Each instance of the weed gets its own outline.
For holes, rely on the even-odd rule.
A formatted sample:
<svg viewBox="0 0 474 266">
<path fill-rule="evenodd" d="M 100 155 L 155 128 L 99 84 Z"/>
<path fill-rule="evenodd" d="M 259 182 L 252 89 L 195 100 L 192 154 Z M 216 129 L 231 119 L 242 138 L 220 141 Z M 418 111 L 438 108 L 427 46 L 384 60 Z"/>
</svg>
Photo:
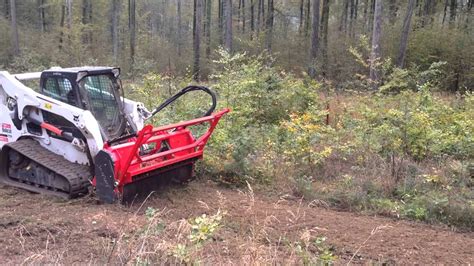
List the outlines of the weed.
<svg viewBox="0 0 474 266">
<path fill-rule="evenodd" d="M 208 216 L 205 214 L 195 218 L 191 222 L 191 229 L 192 227 L 191 233 L 189 237 L 192 243 L 200 245 L 212 237 L 216 230 L 221 226 L 222 214 L 219 209 L 217 213 L 211 216 Z"/>
</svg>

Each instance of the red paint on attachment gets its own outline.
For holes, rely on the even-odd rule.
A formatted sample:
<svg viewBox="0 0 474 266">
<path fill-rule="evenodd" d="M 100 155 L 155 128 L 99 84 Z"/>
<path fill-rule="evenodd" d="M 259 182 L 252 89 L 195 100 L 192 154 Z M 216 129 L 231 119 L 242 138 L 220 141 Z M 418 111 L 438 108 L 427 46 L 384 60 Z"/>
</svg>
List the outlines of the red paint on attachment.
<svg viewBox="0 0 474 266">
<path fill-rule="evenodd" d="M 116 192 L 122 193 L 125 185 L 133 182 L 133 177 L 190 159 L 202 157 L 204 148 L 208 140 L 219 121 L 222 116 L 231 111 L 226 108 L 219 112 L 212 115 L 184 122 L 158 127 L 147 125 L 139 132 L 135 138 L 130 138 L 127 143 L 119 144 L 114 146 L 104 145 L 104 150 L 110 153 L 114 161 L 116 188 Z M 187 127 L 208 123 L 209 127 L 205 133 L 196 139 Z M 143 147 L 148 147 L 147 151 L 143 153 Z"/>
</svg>

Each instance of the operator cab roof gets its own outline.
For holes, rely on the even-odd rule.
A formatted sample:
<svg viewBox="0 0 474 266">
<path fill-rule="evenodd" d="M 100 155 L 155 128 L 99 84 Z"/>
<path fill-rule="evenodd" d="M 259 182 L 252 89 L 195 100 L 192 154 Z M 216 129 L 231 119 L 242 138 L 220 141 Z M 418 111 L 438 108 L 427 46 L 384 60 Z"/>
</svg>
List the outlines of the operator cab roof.
<svg viewBox="0 0 474 266">
<path fill-rule="evenodd" d="M 43 71 L 44 72 L 67 72 L 71 73 L 86 72 L 109 72 L 114 69 L 117 69 L 113 67 L 95 66 L 83 66 L 81 67 L 62 68 L 60 67 L 53 67 L 47 70 Z"/>
<path fill-rule="evenodd" d="M 80 72 L 82 77 L 88 75 L 108 74 L 113 73 L 117 78 L 120 74 L 120 68 L 115 67 L 95 66 L 84 66 L 80 67 L 63 68 L 59 67 L 52 67 L 48 69 L 41 72 L 34 72 L 30 73 L 14 74 L 15 77 L 19 80 L 27 80 L 38 79 L 44 74 L 47 76 L 54 75 L 58 75 L 77 76 Z"/>
<path fill-rule="evenodd" d="M 81 67 L 76 67 L 68 68 L 54 67 L 49 69 L 42 72 L 41 77 L 54 76 L 67 76 L 79 82 L 83 77 L 91 75 L 99 75 L 104 74 L 108 75 L 113 74 L 117 79 L 120 75 L 120 68 L 112 67 L 85 66 Z"/>
</svg>

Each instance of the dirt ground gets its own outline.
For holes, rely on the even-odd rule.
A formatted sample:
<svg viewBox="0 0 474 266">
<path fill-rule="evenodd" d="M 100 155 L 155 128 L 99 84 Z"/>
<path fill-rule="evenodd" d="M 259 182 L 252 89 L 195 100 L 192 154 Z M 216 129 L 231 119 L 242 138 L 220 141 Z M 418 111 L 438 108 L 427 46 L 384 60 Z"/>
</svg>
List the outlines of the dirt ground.
<svg viewBox="0 0 474 266">
<path fill-rule="evenodd" d="M 444 227 L 330 210 L 313 205 L 320 205 L 289 197 L 264 196 L 253 192 L 251 188 L 239 190 L 223 188 L 210 181 L 195 181 L 184 187 L 167 187 L 151 196 L 142 206 L 101 205 L 93 198 L 87 197 L 70 201 L 34 194 L 21 190 L 0 186 L 0 260 L 2 264 L 34 264 L 43 263 L 76 264 L 139 264 L 131 259 L 134 248 L 132 239 L 146 224 L 145 210 L 150 207 L 160 212 L 160 221 L 170 227 L 178 221 L 185 221 L 206 213 L 212 216 L 219 208 L 224 215 L 220 228 L 198 253 L 194 253 L 195 259 L 206 264 L 299 264 L 305 260 L 305 256 L 320 252 L 308 248 L 308 253 L 301 253 L 297 243 L 301 246 L 311 238 L 325 236 L 325 248 L 335 255 L 335 264 L 387 263 L 392 264 L 474 264 L 474 232 L 456 232 Z M 179 233 L 168 235 L 166 244 L 179 243 Z M 164 235 L 155 241 L 166 241 Z M 155 245 L 155 251 L 164 246 Z M 140 245 L 143 251 L 144 240 Z"/>
</svg>

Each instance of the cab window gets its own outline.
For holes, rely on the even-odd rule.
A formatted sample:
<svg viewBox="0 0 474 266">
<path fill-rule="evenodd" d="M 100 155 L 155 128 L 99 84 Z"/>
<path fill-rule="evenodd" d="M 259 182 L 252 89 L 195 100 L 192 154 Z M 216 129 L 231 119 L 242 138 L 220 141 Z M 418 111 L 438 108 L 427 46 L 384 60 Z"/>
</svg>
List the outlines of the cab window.
<svg viewBox="0 0 474 266">
<path fill-rule="evenodd" d="M 65 103 L 76 106 L 76 94 L 71 83 L 68 78 L 58 77 L 48 77 L 45 81 L 43 87 L 43 94 L 50 97 Z"/>
</svg>

